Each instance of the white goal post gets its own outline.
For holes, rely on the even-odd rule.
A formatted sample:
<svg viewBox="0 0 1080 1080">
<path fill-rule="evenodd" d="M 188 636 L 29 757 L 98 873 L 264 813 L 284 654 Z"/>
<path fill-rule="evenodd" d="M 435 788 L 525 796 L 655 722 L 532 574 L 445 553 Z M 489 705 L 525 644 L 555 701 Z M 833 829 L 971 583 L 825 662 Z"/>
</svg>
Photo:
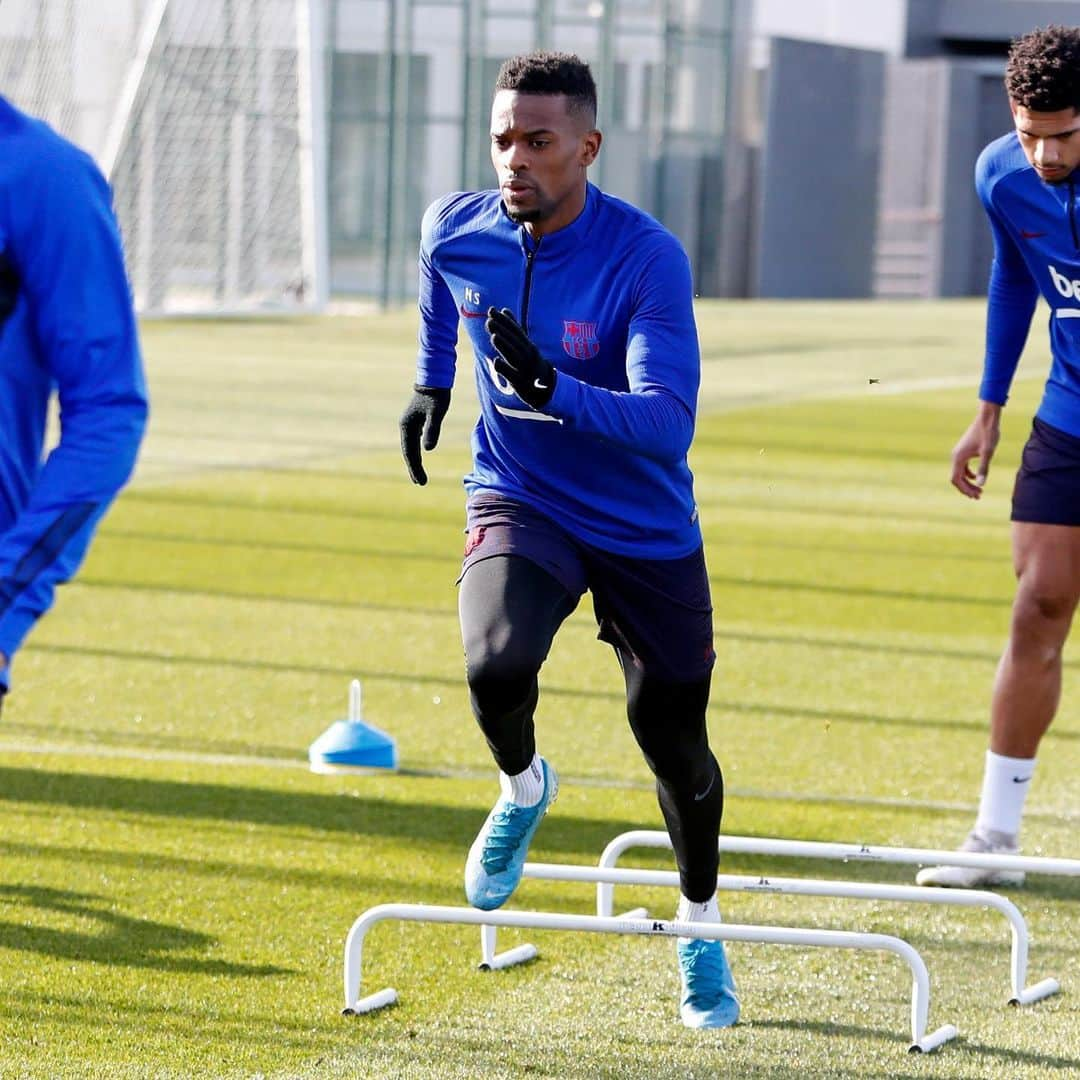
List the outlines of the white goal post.
<svg viewBox="0 0 1080 1080">
<path fill-rule="evenodd" d="M 136 304 L 145 314 L 318 311 L 328 297 L 325 56 L 325 0 L 25 0 L 0 2 L 0 92 L 17 106 L 41 118 L 93 155 L 113 186 Z"/>
</svg>

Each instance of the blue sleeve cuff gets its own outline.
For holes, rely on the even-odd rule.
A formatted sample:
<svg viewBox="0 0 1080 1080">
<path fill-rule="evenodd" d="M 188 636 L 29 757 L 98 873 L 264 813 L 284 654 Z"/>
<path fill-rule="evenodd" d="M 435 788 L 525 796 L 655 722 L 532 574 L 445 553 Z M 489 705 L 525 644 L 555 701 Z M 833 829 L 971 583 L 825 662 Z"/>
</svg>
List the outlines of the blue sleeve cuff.
<svg viewBox="0 0 1080 1080">
<path fill-rule="evenodd" d="M 436 370 L 419 361 L 416 369 L 415 378 L 415 385 L 431 388 L 446 389 L 452 389 L 455 381 L 455 373 L 452 368 L 448 373 L 445 369 Z"/>
<path fill-rule="evenodd" d="M 576 410 L 578 397 L 577 388 L 577 380 L 560 370 L 557 375 L 555 388 L 551 398 L 545 406 L 539 411 L 563 420 L 572 418 Z"/>
<path fill-rule="evenodd" d="M 1011 380 L 991 379 L 984 379 L 980 385 L 979 392 L 979 400 L 1004 406 L 1007 401 Z"/>
</svg>

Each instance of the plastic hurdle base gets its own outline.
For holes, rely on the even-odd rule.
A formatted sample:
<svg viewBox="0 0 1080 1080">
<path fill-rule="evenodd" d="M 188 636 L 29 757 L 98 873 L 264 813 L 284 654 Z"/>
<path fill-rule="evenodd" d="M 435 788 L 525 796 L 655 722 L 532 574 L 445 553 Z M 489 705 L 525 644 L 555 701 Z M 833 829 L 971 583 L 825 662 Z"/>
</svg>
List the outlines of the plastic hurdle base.
<svg viewBox="0 0 1080 1080">
<path fill-rule="evenodd" d="M 911 1052 L 928 1052 L 957 1037 L 957 1028 L 948 1023 L 927 1034 L 930 997 L 929 976 L 921 956 L 908 942 L 888 935 L 788 927 L 771 927 L 735 924 L 708 924 L 658 920 L 616 918 L 536 912 L 502 911 L 485 912 L 476 909 L 410 904 L 383 904 L 365 911 L 352 925 L 346 940 L 344 962 L 345 1015 L 369 1013 L 398 1001 L 397 991 L 390 987 L 361 997 L 363 941 L 368 930 L 379 921 L 392 920 L 577 931 L 764 943 L 808 947 L 829 947 L 892 952 L 906 961 L 912 974 Z"/>
<path fill-rule="evenodd" d="M 496 927 L 486 922 L 481 927 L 481 960 L 477 967 L 482 971 L 499 970 L 529 962 L 539 955 L 537 947 L 531 944 L 523 944 L 500 953 L 496 952 Z"/>
</svg>

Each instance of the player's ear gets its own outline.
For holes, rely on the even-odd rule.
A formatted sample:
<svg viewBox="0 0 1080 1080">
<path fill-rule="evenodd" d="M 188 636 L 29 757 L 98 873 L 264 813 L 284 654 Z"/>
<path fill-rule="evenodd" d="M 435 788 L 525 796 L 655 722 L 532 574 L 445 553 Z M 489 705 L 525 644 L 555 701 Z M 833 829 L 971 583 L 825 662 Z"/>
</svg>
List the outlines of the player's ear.
<svg viewBox="0 0 1080 1080">
<path fill-rule="evenodd" d="M 582 138 L 580 159 L 583 166 L 587 167 L 593 164 L 598 156 L 602 141 L 602 134 L 599 130 L 593 129 L 585 134 Z"/>
</svg>

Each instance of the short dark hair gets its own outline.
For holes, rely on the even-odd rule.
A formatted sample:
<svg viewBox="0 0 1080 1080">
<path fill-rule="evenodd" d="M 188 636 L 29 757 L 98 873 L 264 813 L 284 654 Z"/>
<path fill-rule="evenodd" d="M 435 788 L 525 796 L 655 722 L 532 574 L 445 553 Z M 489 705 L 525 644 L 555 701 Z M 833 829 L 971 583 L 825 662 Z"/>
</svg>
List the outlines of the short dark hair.
<svg viewBox="0 0 1080 1080">
<path fill-rule="evenodd" d="M 569 99 L 567 103 L 568 112 L 575 112 L 583 115 L 594 124 L 597 110 L 596 86 L 589 66 L 575 54 L 550 51 L 535 51 L 507 59 L 501 66 L 495 85 L 495 91 L 510 90 L 528 94 L 551 95 L 564 95 Z"/>
<path fill-rule="evenodd" d="M 1069 108 L 1080 112 L 1080 27 L 1051 26 L 1037 29 L 1015 40 L 1010 48 L 1005 77 L 1005 84 L 1010 99 L 1019 106 L 1038 111 L 1054 112 Z"/>
</svg>

